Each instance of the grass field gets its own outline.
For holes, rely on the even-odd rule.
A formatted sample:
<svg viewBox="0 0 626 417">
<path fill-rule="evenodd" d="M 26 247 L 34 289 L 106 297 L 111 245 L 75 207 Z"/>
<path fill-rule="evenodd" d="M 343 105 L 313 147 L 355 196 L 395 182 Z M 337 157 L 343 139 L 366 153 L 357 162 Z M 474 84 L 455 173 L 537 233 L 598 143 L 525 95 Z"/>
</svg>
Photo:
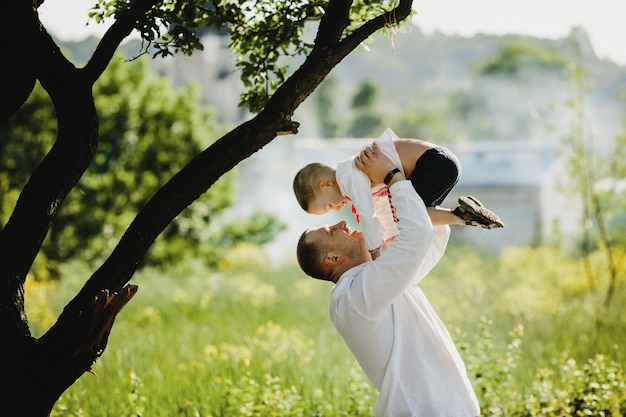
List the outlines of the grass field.
<svg viewBox="0 0 626 417">
<path fill-rule="evenodd" d="M 217 271 L 207 270 L 200 259 L 163 270 L 141 270 L 133 280 L 141 289 L 118 317 L 105 352 L 93 368 L 95 374 L 85 374 L 63 395 L 53 411 L 52 416 L 371 416 L 376 394 L 327 318 L 328 296 L 332 284 L 306 278 L 294 264 L 272 269 L 257 249 L 245 245 L 234 250 Z M 594 291 L 590 290 L 580 263 L 551 249 L 510 249 L 496 255 L 475 252 L 472 248 L 450 245 L 446 256 L 421 285 L 460 347 L 485 415 L 530 416 L 606 415 L 619 416 L 626 415 L 626 388 L 623 363 L 626 356 L 625 284 L 622 277 L 610 310 L 601 309 L 604 291 L 601 280 Z M 46 330 L 89 273 L 85 266 L 77 263 L 67 267 L 65 280 L 58 284 L 28 282 L 27 311 L 36 337 Z"/>
</svg>

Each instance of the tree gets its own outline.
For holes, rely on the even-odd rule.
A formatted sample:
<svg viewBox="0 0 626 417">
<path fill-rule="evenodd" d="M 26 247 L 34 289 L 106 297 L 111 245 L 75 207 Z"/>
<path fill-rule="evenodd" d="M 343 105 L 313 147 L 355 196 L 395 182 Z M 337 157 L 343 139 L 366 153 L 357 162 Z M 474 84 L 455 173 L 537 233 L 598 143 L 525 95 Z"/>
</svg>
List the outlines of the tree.
<svg viewBox="0 0 626 417">
<path fill-rule="evenodd" d="M 393 125 L 395 131 L 398 136 L 408 138 L 416 138 L 438 142 L 443 140 L 450 141 L 459 138 L 452 135 L 442 116 L 443 111 L 435 106 L 430 104 L 421 108 L 413 109 L 399 113 Z"/>
<path fill-rule="evenodd" d="M 559 72 L 566 68 L 568 61 L 560 52 L 529 41 L 511 41 L 502 45 L 494 54 L 475 66 L 475 71 L 483 75 L 494 75 L 515 76 L 520 74 L 524 69 L 531 68 L 535 68 L 553 70 Z"/>
<path fill-rule="evenodd" d="M 405 19 L 411 12 L 411 1 L 371 3 L 338 0 L 299 2 L 268 2 L 236 1 L 200 3 L 182 0 L 100 0 L 92 15 L 98 21 L 109 18 L 115 19 L 84 67 L 78 68 L 62 53 L 38 18 L 37 9 L 41 1 L 18 0 L 5 3 L 0 18 L 0 35 L 11 40 L 4 49 L 0 77 L 2 95 L 0 121 L 8 119 L 24 104 L 38 80 L 54 104 L 58 128 L 55 142 L 31 175 L 21 191 L 14 208 L 0 235 L 0 381 L 4 387 L 0 407 L 0 416 L 47 416 L 59 396 L 97 360 L 104 350 L 116 316 L 139 288 L 129 281 L 155 240 L 176 217 L 203 194 L 225 173 L 272 141 L 277 135 L 297 132 L 299 124 L 291 119 L 295 110 L 339 62 L 377 30 Z M 98 114 L 94 105 L 93 86 L 105 71 L 121 42 L 135 29 L 160 57 L 176 52 L 189 53 L 201 47 L 196 30 L 204 25 L 230 31 L 232 51 L 239 56 L 238 63 L 246 88 L 241 100 L 257 115 L 227 133 L 195 156 L 163 185 L 138 212 L 109 256 L 92 274 L 78 293 L 65 307 L 55 324 L 37 340 L 32 336 L 24 309 L 24 284 L 27 274 L 67 195 L 76 185 L 98 152 Z M 304 56 L 300 67 L 289 75 L 279 59 L 284 56 Z M 312 44 L 302 37 L 306 23 L 320 21 Z"/>
<path fill-rule="evenodd" d="M 590 290 L 595 292 L 602 282 L 604 289 L 603 300 L 595 322 L 596 327 L 603 325 L 604 317 L 609 311 L 620 279 L 626 270 L 626 253 L 624 249 L 623 230 L 611 222 L 624 213 L 626 206 L 626 199 L 620 190 L 624 187 L 624 176 L 626 172 L 626 152 L 624 148 L 626 141 L 626 134 L 622 131 L 610 146 L 604 145 L 605 151 L 601 153 L 594 149 L 592 136 L 585 127 L 585 94 L 589 86 L 587 85 L 579 40 L 574 34 L 571 38 L 574 59 L 569 67 L 574 87 L 574 96 L 567 102 L 573 114 L 572 132 L 563 139 L 568 153 L 567 161 L 570 192 L 579 199 L 582 210 L 580 217 L 580 249 Z"/>
<path fill-rule="evenodd" d="M 316 101 L 316 115 L 320 125 L 320 133 L 322 138 L 335 138 L 338 134 L 340 126 L 337 120 L 336 113 L 336 107 L 335 103 L 337 91 L 337 79 L 333 77 L 327 77 L 317 90 Z"/>
<path fill-rule="evenodd" d="M 365 109 L 374 105 L 378 94 L 378 89 L 376 85 L 373 81 L 369 80 L 364 80 L 357 91 L 353 97 L 351 104 L 352 108 L 356 110 Z"/>
<path fill-rule="evenodd" d="M 115 236 L 119 236 L 142 205 L 174 174 L 209 143 L 223 127 L 218 124 L 213 110 L 200 105 L 198 89 L 190 86 L 177 92 L 167 79 L 151 72 L 145 60 L 128 62 L 116 57 L 94 87 L 94 101 L 103 122 L 99 128 L 99 153 L 60 209 L 32 269 L 36 278 L 56 275 L 56 265 L 73 258 L 79 258 L 87 262 L 99 262 L 113 248 Z M 214 265 L 225 248 L 224 241 L 236 242 L 244 237 L 263 244 L 283 227 L 275 217 L 256 213 L 252 219 L 238 219 L 238 234 L 208 233 L 215 228 L 215 219 L 235 202 L 235 193 L 232 175 L 226 175 L 199 199 L 198 203 L 186 209 L 167 227 L 144 263 L 157 263 L 199 256 Z M 28 177 L 54 142 L 56 127 L 52 105 L 44 90 L 38 84 L 27 102 L 0 130 L 0 151 L 11 157 L 0 159 L 0 175 L 6 178 L 0 182 L 0 218 L 7 217 Z M 268 230 L 258 230 L 263 223 Z M 14 141 L 13 137 L 21 137 L 21 142 Z"/>
<path fill-rule="evenodd" d="M 366 80 L 361 83 L 351 102 L 351 107 L 354 113 L 353 120 L 349 130 L 350 135 L 354 137 L 369 137 L 376 136 L 384 129 L 382 117 L 376 111 L 375 107 L 378 90 L 376 84 L 370 80 Z"/>
</svg>

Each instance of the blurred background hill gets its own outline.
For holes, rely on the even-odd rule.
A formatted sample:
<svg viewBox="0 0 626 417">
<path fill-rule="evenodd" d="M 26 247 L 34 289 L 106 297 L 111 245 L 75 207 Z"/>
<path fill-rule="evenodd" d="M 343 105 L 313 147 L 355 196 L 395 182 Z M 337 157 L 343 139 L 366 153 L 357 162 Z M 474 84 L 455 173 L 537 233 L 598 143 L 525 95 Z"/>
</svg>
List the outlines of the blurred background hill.
<svg viewBox="0 0 626 417">
<path fill-rule="evenodd" d="M 527 138 L 543 131 L 554 118 L 551 109 L 556 101 L 564 99 L 571 90 L 571 78 L 567 73 L 567 62 L 571 60 L 575 43 L 585 70 L 593 115 L 602 114 L 597 125 L 612 130 L 618 125 L 619 109 L 616 94 L 626 88 L 626 72 L 623 67 L 607 59 L 598 58 L 586 32 L 581 28 L 573 28 L 570 35 L 562 39 L 546 39 L 517 35 L 493 35 L 481 34 L 469 37 L 436 33 L 427 36 L 412 25 L 408 30 L 377 35 L 359 51 L 350 55 L 332 71 L 329 78 L 298 111 L 295 118 L 302 123 L 299 137 L 369 137 L 377 133 L 382 125 L 394 125 L 401 135 L 427 137 L 441 141 L 511 139 Z M 236 108 L 242 87 L 229 50 L 227 37 L 209 30 L 203 36 L 205 50 L 188 57 L 180 56 L 149 61 L 155 72 L 167 76 L 179 87 L 192 83 L 200 85 L 203 101 L 216 108 L 220 121 L 237 124 L 250 116 L 245 111 Z M 62 42 L 63 47 L 79 62 L 84 62 L 96 45 L 96 37 L 77 42 Z M 137 56 L 142 48 L 136 40 L 124 44 L 124 54 L 129 57 Z M 366 113 L 369 129 L 351 127 L 358 111 Z M 330 105 L 338 129 L 328 132 L 328 120 L 320 120 Z M 320 111 L 322 95 L 332 98 Z M 299 63 L 294 59 L 293 68 Z"/>
</svg>

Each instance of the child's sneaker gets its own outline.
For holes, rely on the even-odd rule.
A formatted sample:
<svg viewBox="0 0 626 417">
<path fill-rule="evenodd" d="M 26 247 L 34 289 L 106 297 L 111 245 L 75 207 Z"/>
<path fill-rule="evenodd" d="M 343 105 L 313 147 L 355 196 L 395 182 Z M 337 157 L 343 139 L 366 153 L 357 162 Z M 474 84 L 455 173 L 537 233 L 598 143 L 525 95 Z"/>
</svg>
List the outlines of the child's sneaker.
<svg viewBox="0 0 626 417">
<path fill-rule="evenodd" d="M 488 229 L 502 228 L 504 225 L 498 216 L 490 210 L 484 207 L 480 201 L 471 196 L 467 196 L 458 198 L 459 206 L 453 210 L 453 214 L 462 219 L 466 225 L 477 226 Z"/>
</svg>

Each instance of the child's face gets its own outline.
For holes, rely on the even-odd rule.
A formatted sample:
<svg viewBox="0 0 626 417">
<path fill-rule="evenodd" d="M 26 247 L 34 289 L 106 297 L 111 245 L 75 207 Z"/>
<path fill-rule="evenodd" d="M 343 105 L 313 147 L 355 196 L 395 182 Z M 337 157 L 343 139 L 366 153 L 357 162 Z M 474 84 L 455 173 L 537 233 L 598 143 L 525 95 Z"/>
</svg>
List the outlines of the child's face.
<svg viewBox="0 0 626 417">
<path fill-rule="evenodd" d="M 335 185 L 322 187 L 318 190 L 316 198 L 309 206 L 308 213 L 321 215 L 331 210 L 341 211 L 342 207 L 351 201 L 349 198 L 341 194 L 338 187 Z"/>
</svg>

